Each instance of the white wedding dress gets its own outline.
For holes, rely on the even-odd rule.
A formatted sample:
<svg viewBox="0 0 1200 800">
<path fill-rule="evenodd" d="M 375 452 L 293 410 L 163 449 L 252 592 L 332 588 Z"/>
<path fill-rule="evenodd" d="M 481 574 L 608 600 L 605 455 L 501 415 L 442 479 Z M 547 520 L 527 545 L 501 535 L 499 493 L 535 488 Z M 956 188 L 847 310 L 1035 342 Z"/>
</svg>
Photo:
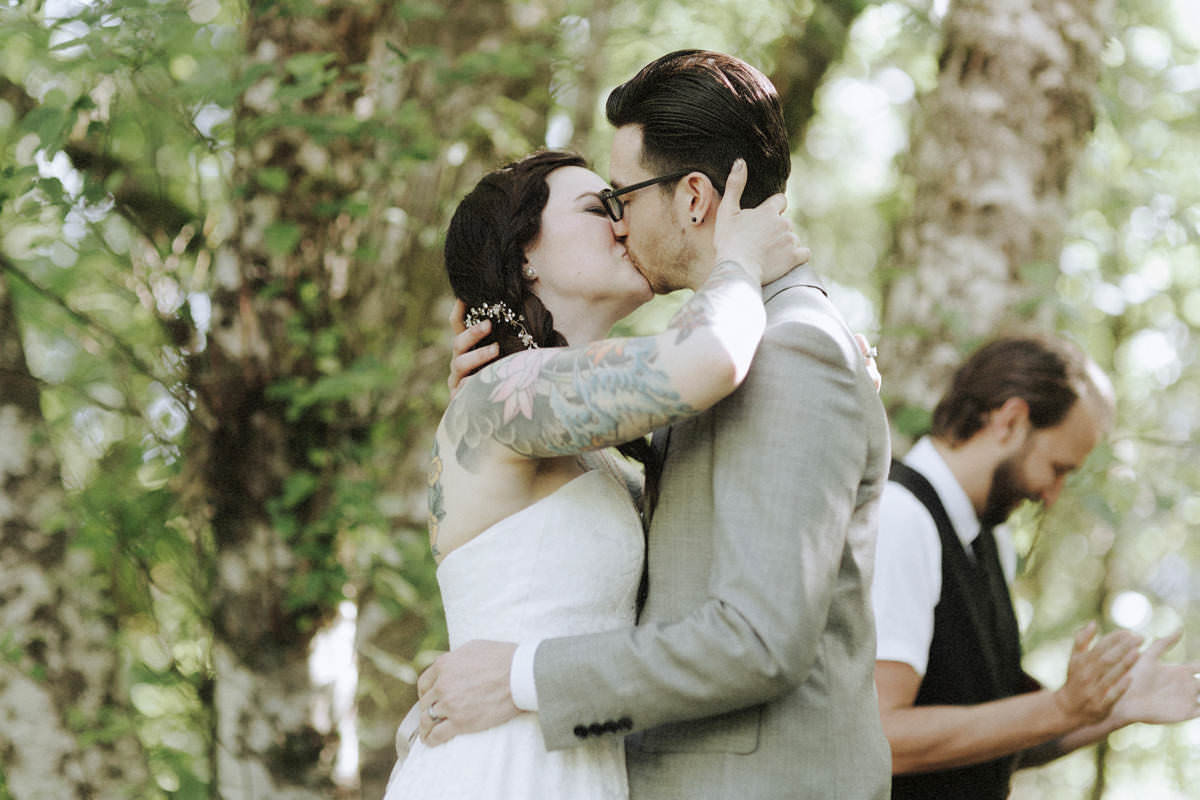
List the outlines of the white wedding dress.
<svg viewBox="0 0 1200 800">
<path fill-rule="evenodd" d="M 627 490 L 607 471 L 597 468 L 574 479 L 546 497 L 490 527 L 446 556 L 436 572 L 444 604 L 451 649 L 474 638 L 514 642 L 606 631 L 634 625 L 636 591 L 641 573 L 644 542 L 640 521 Z M 415 740 L 406 759 L 393 770 L 384 800 L 624 800 L 628 797 L 623 740 L 618 736 L 604 737 L 551 753 L 546 750 L 536 714 L 527 712 L 492 730 L 459 736 L 433 749 Z"/>
</svg>

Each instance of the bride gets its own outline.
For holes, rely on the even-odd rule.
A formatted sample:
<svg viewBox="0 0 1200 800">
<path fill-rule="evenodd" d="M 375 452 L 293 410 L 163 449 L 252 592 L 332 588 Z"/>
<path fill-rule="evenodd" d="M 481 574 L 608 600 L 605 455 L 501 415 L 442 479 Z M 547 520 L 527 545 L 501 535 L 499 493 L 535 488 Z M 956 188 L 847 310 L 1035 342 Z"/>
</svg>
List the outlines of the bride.
<svg viewBox="0 0 1200 800">
<path fill-rule="evenodd" d="M 500 357 L 460 384 L 437 428 L 429 478 L 429 530 L 452 648 L 473 638 L 514 641 L 599 632 L 633 625 L 644 543 L 639 511 L 640 473 L 612 450 L 636 453 L 646 433 L 708 408 L 735 389 L 745 375 L 766 324 L 760 287 L 808 259 L 781 213 L 786 202 L 778 194 L 754 209 L 739 209 L 746 167 L 736 162 L 718 211 L 714 242 L 718 260 L 711 276 L 681 308 L 663 333 L 654 336 L 602 339 L 613 325 L 653 295 L 613 230 L 607 206 L 617 201 L 602 179 L 573 154 L 543 151 L 490 174 L 459 204 L 448 230 L 444 256 L 452 289 L 468 310 L 466 323 L 490 322 L 487 340 Z M 602 737 L 582 746 L 547 753 L 535 715 L 526 711 L 506 724 L 431 748 L 417 741 L 389 780 L 385 800 L 544 797 L 621 799 L 628 796 L 621 738 Z M 436 705 L 428 713 L 438 725 Z"/>
</svg>

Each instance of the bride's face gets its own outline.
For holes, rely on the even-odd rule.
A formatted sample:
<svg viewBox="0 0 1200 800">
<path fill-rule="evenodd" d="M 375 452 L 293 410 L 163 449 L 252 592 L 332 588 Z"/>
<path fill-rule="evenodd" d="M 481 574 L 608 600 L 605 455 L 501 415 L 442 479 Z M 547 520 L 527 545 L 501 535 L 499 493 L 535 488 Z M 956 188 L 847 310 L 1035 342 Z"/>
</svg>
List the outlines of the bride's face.
<svg viewBox="0 0 1200 800">
<path fill-rule="evenodd" d="M 616 238 L 611 222 L 599 202 L 598 193 L 608 186 L 600 176 L 582 167 L 568 166 L 556 170 L 547 177 L 549 196 L 541 217 L 541 229 L 538 237 L 526 252 L 526 260 L 537 272 L 536 292 L 546 300 L 546 293 L 572 302 L 581 300 L 605 306 L 605 314 L 616 308 L 617 320 L 653 297 L 647 281 L 634 266 L 623 243 Z"/>
</svg>

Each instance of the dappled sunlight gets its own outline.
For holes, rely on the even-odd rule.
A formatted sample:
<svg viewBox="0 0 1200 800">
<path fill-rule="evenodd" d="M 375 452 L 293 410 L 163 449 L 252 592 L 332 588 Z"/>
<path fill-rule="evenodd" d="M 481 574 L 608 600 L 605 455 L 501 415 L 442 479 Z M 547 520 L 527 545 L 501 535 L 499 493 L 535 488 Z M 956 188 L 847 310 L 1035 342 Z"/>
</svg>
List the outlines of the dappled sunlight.
<svg viewBox="0 0 1200 800">
<path fill-rule="evenodd" d="M 105 796 L 240 798 L 229 775 L 269 776 L 258 796 L 378 796 L 395 753 L 391 734 L 413 698 L 416 677 L 446 643 L 429 537 L 426 473 L 431 433 L 447 401 L 449 295 L 441 253 L 450 210 L 482 173 L 541 146 L 578 149 L 606 176 L 612 132 L 603 117 L 606 93 L 649 59 L 680 46 L 737 52 L 792 90 L 785 98 L 795 131 L 787 211 L 847 323 L 875 343 L 898 454 L 928 420 L 944 365 L 978 344 L 974 322 L 1056 331 L 1079 342 L 1113 378 L 1117 421 L 1049 514 L 1022 507 L 1011 524 L 1020 564 L 1014 600 L 1030 672 L 1053 686 L 1063 679 L 1072 635 L 1090 619 L 1151 638 L 1185 632 L 1166 660 L 1200 659 L 1200 206 L 1200 2 L 1141 0 L 1113 4 L 1094 44 L 1098 78 L 1058 117 L 976 96 L 988 124 L 953 131 L 954 152 L 919 162 L 917 148 L 937 137 L 921 125 L 941 80 L 949 0 L 855 4 L 743 0 L 571 3 L 543 1 L 270 6 L 215 0 L 0 0 L 0 295 L 15 322 L 0 352 L 3 387 L 33 387 L 30 423 L 0 395 L 0 508 L 9 520 L 32 508 L 40 522 L 20 540 L 47 547 L 5 568 L 59 593 L 53 612 L 31 610 L 0 634 L 0 659 L 38 687 L 66 685 L 46 667 L 79 658 L 81 686 L 104 685 L 109 701 L 85 712 L 30 699 L 70 742 L 119 740 L 148 771 L 144 787 Z M 1087 750 L 1018 777 L 1014 799 L 1089 799 L 1102 769 L 1105 799 L 1182 800 L 1200 784 L 1200 720 L 1169 727 L 1134 725 L 1112 736 L 1107 751 Z M 89 672 L 102 655 L 47 636 L 48 615 L 99 630 L 120 660 L 106 672 Z M 270 696 L 233 723 L 216 707 L 219 645 L 242 688 Z M 658 297 L 615 326 L 617 335 L 658 331 L 692 293 Z M 1064 126 L 1059 138 L 1020 163 L 1003 161 L 1012 142 L 1047 132 L 1019 128 L 1026 116 Z M 1077 133 L 1080 151 L 1039 186 L 1017 180 L 1027 161 L 1059 159 Z M 92 558 L 97 602 L 78 606 L 76 574 L 48 562 L 61 549 L 72 568 Z M 904 261 L 906 252 L 947 259 L 945 268 L 903 289 L 924 264 Z M 926 197 L 947 200 L 917 226 L 905 227 Z M 1007 215 L 1034 196 L 1058 198 L 1030 216 Z M 919 357 L 888 356 L 904 341 L 920 341 Z M 1013 242 L 1042 224 L 1026 258 Z M 50 481 L 21 495 L 35 465 Z M 985 72 L 964 60 L 961 89 Z M 950 218 L 970 220 L 951 237 L 938 227 Z M 1061 79 L 1050 69 L 1025 83 Z"/>
</svg>

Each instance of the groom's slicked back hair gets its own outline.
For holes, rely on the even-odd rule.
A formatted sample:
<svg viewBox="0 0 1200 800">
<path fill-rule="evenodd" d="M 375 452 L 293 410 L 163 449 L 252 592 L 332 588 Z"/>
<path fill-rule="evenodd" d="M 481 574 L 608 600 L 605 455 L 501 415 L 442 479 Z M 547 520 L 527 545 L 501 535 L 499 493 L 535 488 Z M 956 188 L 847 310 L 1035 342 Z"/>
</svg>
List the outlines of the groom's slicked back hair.
<svg viewBox="0 0 1200 800">
<path fill-rule="evenodd" d="M 735 57 L 712 51 L 680 50 L 663 56 L 645 66 L 633 78 L 611 91 L 606 103 L 606 116 L 614 128 L 632 124 L 641 126 L 643 139 L 643 166 L 656 175 L 691 168 L 705 173 L 720 192 L 736 157 L 747 160 L 748 181 L 742 197 L 742 207 L 754 207 L 771 195 L 783 191 L 790 171 L 790 150 L 780 102 L 775 86 L 759 70 Z"/>
</svg>

